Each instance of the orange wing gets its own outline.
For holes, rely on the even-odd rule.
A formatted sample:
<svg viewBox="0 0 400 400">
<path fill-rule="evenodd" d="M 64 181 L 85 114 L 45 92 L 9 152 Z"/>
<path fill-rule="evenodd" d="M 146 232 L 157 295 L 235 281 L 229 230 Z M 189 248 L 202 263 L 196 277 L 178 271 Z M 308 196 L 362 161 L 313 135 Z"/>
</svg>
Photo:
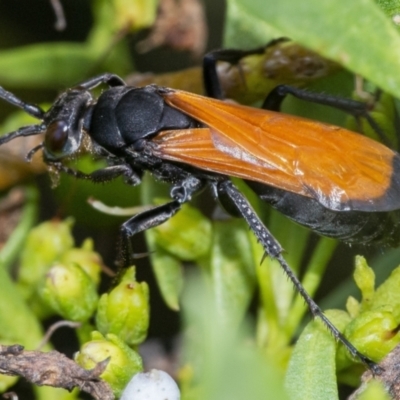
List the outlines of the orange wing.
<svg viewBox="0 0 400 400">
<path fill-rule="evenodd" d="M 396 175 L 400 168 L 400 156 L 383 145 L 368 138 L 342 128 L 280 113 L 232 104 L 180 91 L 172 91 L 161 93 L 167 103 L 205 124 L 206 128 L 162 132 L 152 140 L 155 146 L 155 154 L 164 159 L 185 163 L 205 170 L 255 181 L 316 199 L 327 208 L 339 211 L 353 210 L 366 211 L 389 211 L 400 208 L 400 182 Z"/>
</svg>

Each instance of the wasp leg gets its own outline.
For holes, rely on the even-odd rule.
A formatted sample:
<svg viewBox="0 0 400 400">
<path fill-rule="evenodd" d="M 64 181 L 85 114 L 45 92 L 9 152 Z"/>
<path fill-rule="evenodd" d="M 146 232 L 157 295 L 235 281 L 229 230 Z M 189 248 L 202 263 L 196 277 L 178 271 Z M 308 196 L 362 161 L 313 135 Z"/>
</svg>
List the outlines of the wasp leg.
<svg viewBox="0 0 400 400">
<path fill-rule="evenodd" d="M 143 212 L 131 218 L 122 225 L 120 229 L 120 235 L 118 249 L 117 263 L 119 266 L 126 267 L 132 264 L 133 258 L 134 258 L 133 253 L 131 238 L 138 233 L 157 226 L 168 220 L 181 209 L 182 203 L 176 199 L 170 202 Z"/>
<path fill-rule="evenodd" d="M 121 176 L 124 176 L 127 183 L 133 186 L 138 185 L 141 181 L 141 176 L 130 167 L 129 165 L 125 164 L 120 165 L 110 166 L 100 169 L 88 174 L 70 168 L 65 166 L 61 163 L 56 162 L 51 164 L 57 171 L 64 172 L 76 178 L 81 179 L 89 180 L 95 183 L 105 183 L 113 180 Z"/>
<path fill-rule="evenodd" d="M 181 207 L 185 202 L 190 201 L 193 195 L 203 189 L 205 185 L 203 181 L 192 176 L 188 177 L 172 187 L 170 195 L 174 200 L 170 202 L 143 212 L 133 217 L 127 221 L 121 226 L 117 262 L 121 266 L 130 266 L 133 256 L 131 238 L 138 233 L 157 226 L 170 219 L 173 215 L 179 211 Z"/>
<path fill-rule="evenodd" d="M 75 88 L 85 89 L 86 90 L 90 90 L 96 87 L 101 84 L 106 84 L 110 87 L 123 86 L 127 85 L 126 84 L 123 79 L 118 76 L 118 75 L 110 73 L 105 73 L 98 76 L 91 78 L 76 85 Z"/>
<path fill-rule="evenodd" d="M 381 369 L 371 360 L 358 351 L 342 334 L 330 321 L 306 291 L 300 281 L 293 272 L 290 267 L 282 256 L 282 247 L 265 226 L 255 212 L 248 201 L 239 190 L 235 187 L 231 181 L 226 180 L 218 183 L 217 190 L 218 194 L 227 195 L 240 214 L 245 220 L 263 247 L 267 255 L 277 260 L 286 274 L 302 297 L 308 306 L 314 318 L 320 318 L 325 325 L 332 334 L 336 340 L 340 341 L 348 350 L 352 356 L 359 359 L 370 369 L 376 374 L 381 373 Z"/>
<path fill-rule="evenodd" d="M 238 64 L 242 58 L 252 55 L 264 53 L 267 48 L 281 42 L 289 41 L 287 38 L 279 38 L 271 41 L 264 46 L 249 50 L 227 49 L 216 50 L 206 54 L 203 59 L 203 80 L 206 93 L 208 97 L 219 99 L 224 99 L 224 97 L 217 71 L 217 65 L 218 61 L 228 62 L 234 66 Z"/>
<path fill-rule="evenodd" d="M 36 105 L 27 103 L 23 101 L 16 96 L 12 93 L 6 90 L 0 86 L 0 98 L 13 105 L 22 109 L 27 113 L 32 116 L 38 119 L 43 119 L 45 112 L 43 109 Z"/>
<path fill-rule="evenodd" d="M 225 97 L 223 93 L 219 77 L 217 71 L 217 65 L 218 61 L 223 61 L 228 62 L 233 65 L 237 65 L 243 57 L 254 54 L 263 54 L 265 47 L 261 47 L 259 48 L 247 51 L 234 49 L 223 49 L 214 51 L 206 54 L 203 59 L 203 82 L 207 96 L 218 99 L 224 99 Z"/>
<path fill-rule="evenodd" d="M 262 108 L 273 111 L 280 111 L 282 102 L 286 97 L 289 94 L 299 99 L 335 108 L 345 112 L 353 116 L 358 122 L 360 118 L 365 118 L 371 127 L 377 134 L 382 142 L 388 146 L 393 148 L 393 145 L 388 138 L 384 131 L 369 113 L 368 104 L 351 99 L 320 93 L 313 92 L 303 89 L 301 89 L 287 85 L 279 85 L 270 92 L 264 101 Z"/>
</svg>

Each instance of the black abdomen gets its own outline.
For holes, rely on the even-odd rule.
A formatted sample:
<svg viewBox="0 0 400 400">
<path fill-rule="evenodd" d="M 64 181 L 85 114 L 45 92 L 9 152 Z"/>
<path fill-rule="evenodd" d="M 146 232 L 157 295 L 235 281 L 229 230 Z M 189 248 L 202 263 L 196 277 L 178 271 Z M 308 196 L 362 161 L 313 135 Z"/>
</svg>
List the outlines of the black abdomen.
<svg viewBox="0 0 400 400">
<path fill-rule="evenodd" d="M 292 220 L 302 225 L 311 229 L 321 235 L 341 240 L 347 243 L 370 244 L 382 244 L 394 247 L 400 245 L 400 210 L 388 212 L 337 211 L 330 210 L 321 205 L 318 201 L 304 196 L 289 192 L 256 182 L 245 181 L 259 196 L 263 200 L 270 204 L 276 209 Z"/>
</svg>

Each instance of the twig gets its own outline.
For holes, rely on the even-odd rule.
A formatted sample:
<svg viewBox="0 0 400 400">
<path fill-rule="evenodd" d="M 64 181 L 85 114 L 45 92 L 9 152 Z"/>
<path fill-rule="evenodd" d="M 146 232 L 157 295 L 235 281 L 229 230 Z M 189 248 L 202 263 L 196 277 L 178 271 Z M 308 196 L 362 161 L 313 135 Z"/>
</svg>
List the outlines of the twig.
<svg viewBox="0 0 400 400">
<path fill-rule="evenodd" d="M 18 400 L 18 397 L 16 393 L 14 392 L 6 392 L 8 393 L 4 393 L 2 397 L 6 399 L 14 400 Z"/>
<path fill-rule="evenodd" d="M 378 381 L 382 382 L 383 385 L 393 400 L 400 400 L 400 344 L 395 349 L 388 354 L 385 359 L 380 362 L 379 365 L 383 372 L 378 376 L 373 376 L 372 372 L 369 370 L 364 373 L 361 378 L 361 385 L 347 400 L 355 400 L 359 398 L 362 394 L 366 388 L 369 382 L 374 378 Z"/>
<path fill-rule="evenodd" d="M 63 388 L 70 391 L 77 386 L 81 391 L 91 394 L 95 400 L 114 400 L 114 396 L 111 389 L 106 382 L 102 381 L 99 377 L 108 364 L 109 358 L 97 364 L 95 368 L 91 370 L 85 370 L 63 354 L 56 351 L 51 351 L 46 353 L 37 351 L 25 351 L 22 345 L 18 345 L 6 346 L 0 345 L 0 373 L 6 375 L 22 377 L 34 384 Z"/>
<path fill-rule="evenodd" d="M 81 326 L 82 324 L 78 322 L 71 321 L 65 320 L 60 320 L 62 321 L 58 321 L 50 326 L 47 330 L 43 338 L 37 347 L 36 350 L 41 350 L 48 342 L 55 331 L 62 327 L 77 328 Z"/>
<path fill-rule="evenodd" d="M 61 31 L 65 30 L 67 24 L 66 21 L 62 5 L 60 1 L 58 0 L 50 0 L 53 9 L 55 13 L 56 19 L 55 26 L 54 26 L 57 31 Z"/>
</svg>

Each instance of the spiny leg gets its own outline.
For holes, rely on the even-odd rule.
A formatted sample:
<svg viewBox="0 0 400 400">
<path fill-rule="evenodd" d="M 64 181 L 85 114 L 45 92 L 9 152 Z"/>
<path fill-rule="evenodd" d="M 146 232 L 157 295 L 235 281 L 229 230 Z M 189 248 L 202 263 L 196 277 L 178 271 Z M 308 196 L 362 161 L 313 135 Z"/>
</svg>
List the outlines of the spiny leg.
<svg viewBox="0 0 400 400">
<path fill-rule="evenodd" d="M 282 256 L 282 247 L 265 226 L 259 218 L 243 194 L 235 187 L 231 181 L 226 180 L 218 183 L 217 191 L 228 196 L 241 215 L 246 221 L 253 232 L 263 247 L 267 255 L 277 260 L 286 274 L 302 297 L 308 306 L 313 317 L 320 318 L 325 325 L 332 334 L 336 340 L 340 341 L 348 350 L 352 356 L 359 359 L 375 374 L 379 375 L 382 371 L 380 367 L 367 357 L 358 351 L 343 335 L 331 322 L 324 314 L 319 307 L 306 291 L 300 281 L 293 272 L 290 267 Z"/>
<path fill-rule="evenodd" d="M 87 174 L 77 170 L 68 167 L 64 165 L 60 162 L 53 162 L 48 164 L 53 166 L 55 170 L 66 173 L 78 179 L 88 180 L 95 183 L 104 183 L 109 182 L 121 176 L 123 176 L 128 184 L 135 186 L 141 182 L 141 178 L 128 164 L 124 164 L 109 166 L 92 172 Z"/>
</svg>

